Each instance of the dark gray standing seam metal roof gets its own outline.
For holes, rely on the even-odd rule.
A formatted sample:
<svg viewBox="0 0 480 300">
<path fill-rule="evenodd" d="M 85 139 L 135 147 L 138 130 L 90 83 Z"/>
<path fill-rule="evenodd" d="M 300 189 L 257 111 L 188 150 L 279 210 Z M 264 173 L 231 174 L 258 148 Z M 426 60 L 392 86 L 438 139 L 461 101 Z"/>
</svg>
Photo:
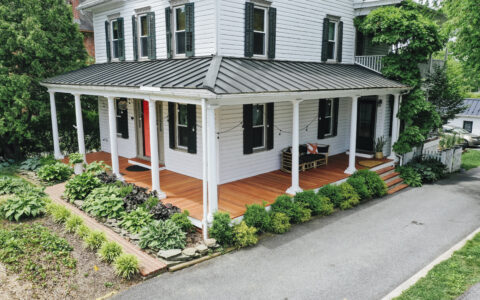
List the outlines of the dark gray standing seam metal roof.
<svg viewBox="0 0 480 300">
<path fill-rule="evenodd" d="M 461 115 L 476 116 L 480 116 L 480 99 L 470 98 L 466 98 L 468 99 L 464 99 L 464 105 L 467 107 L 463 113 L 461 113 Z"/>
<path fill-rule="evenodd" d="M 166 88 L 199 89 L 207 89 L 217 94 L 231 94 L 283 92 L 364 89 L 399 88 L 409 88 L 402 84 L 386 78 L 381 75 L 356 65 L 344 64 L 331 64 L 311 62 L 258 60 L 254 59 L 221 57 L 215 56 L 184 59 L 171 59 L 137 62 L 116 62 L 94 65 L 42 81 L 47 84 L 69 85 L 134 87 L 147 86 Z"/>
</svg>

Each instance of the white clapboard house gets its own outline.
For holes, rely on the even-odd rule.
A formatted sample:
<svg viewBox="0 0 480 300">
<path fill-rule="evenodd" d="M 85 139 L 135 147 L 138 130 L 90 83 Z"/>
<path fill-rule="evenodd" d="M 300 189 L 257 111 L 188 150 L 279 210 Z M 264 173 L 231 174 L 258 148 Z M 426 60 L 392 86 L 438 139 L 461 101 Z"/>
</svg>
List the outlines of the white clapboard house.
<svg viewBox="0 0 480 300">
<path fill-rule="evenodd" d="M 373 153 L 375 140 L 383 136 L 387 141 L 383 151 L 390 159 L 377 168 L 392 165 L 395 156 L 390 147 L 398 137 L 399 122 L 396 117 L 402 92 L 407 92 L 409 87 L 381 76 L 381 57 L 389 48 L 372 46 L 369 38 L 359 34 L 354 26 L 354 17 L 364 15 L 381 5 L 394 5 L 398 0 L 359 1 L 355 0 L 155 0 L 90 0 L 81 4 L 80 9 L 93 13 L 96 59 L 96 64 L 43 81 L 51 96 L 52 123 L 56 158 L 62 157 L 58 139 L 55 103 L 55 93 L 72 93 L 75 102 L 79 151 L 85 153 L 81 100 L 82 95 L 98 95 L 102 157 L 112 165 L 114 173 L 128 181 L 135 178 L 135 173 L 127 170 L 128 166 L 137 164 L 151 169 L 137 176 L 136 183 L 145 185 L 157 191 L 165 200 L 189 211 L 198 226 L 218 209 L 230 212 L 233 217 L 242 216 L 247 203 L 272 202 L 277 195 L 311 189 L 346 178 L 358 168 L 357 162 Z M 328 160 L 320 165 L 310 164 L 304 169 L 305 158 L 299 154 L 299 145 L 307 143 L 328 146 Z M 283 154 L 289 146 L 291 161 L 286 161 Z M 293 172 L 280 171 L 283 162 Z"/>
</svg>

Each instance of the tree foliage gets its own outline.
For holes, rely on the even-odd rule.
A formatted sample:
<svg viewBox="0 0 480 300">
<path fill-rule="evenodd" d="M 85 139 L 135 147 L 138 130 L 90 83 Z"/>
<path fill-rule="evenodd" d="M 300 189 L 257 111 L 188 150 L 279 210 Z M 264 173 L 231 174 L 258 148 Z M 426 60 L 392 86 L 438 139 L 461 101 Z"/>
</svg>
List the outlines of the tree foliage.
<svg viewBox="0 0 480 300">
<path fill-rule="evenodd" d="M 31 152 L 51 151 L 51 133 L 49 99 L 46 89 L 39 84 L 40 80 L 83 67 L 87 58 L 82 36 L 73 20 L 72 10 L 64 0 L 1 0 L 0 6 L 0 155 L 19 158 Z M 72 144 L 70 137 L 74 131 L 72 124 L 73 116 L 72 101 L 64 95 L 59 95 L 58 110 L 60 117 L 59 127 L 63 137 L 67 137 L 63 144 Z M 87 122 L 91 116 L 87 113 Z M 85 128 L 88 133 L 90 128 Z"/>
<path fill-rule="evenodd" d="M 420 145 L 431 130 L 438 128 L 441 124 L 441 119 L 434 106 L 426 100 L 424 92 L 420 89 L 423 81 L 417 64 L 426 62 L 430 55 L 437 51 L 441 50 L 446 40 L 440 32 L 440 27 L 432 18 L 433 13 L 426 7 L 407 0 L 396 6 L 386 6 L 375 10 L 363 19 L 356 19 L 356 25 L 364 34 L 373 36 L 372 44 L 386 44 L 391 45 L 393 50 L 384 59 L 382 73 L 388 78 L 399 81 L 413 88 L 408 94 L 403 96 L 402 103 L 398 116 L 402 121 L 405 129 L 400 135 L 395 151 L 400 154 L 410 151 L 413 146 Z M 419 135 L 413 137 L 412 132 Z"/>
</svg>

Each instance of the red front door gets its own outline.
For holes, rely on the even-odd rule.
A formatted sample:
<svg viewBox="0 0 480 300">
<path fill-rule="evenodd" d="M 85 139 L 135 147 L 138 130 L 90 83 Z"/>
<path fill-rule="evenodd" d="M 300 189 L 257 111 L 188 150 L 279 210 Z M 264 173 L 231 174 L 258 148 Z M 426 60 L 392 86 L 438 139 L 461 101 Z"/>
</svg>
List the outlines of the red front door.
<svg viewBox="0 0 480 300">
<path fill-rule="evenodd" d="M 151 156 L 150 145 L 150 139 L 149 110 L 149 102 L 147 101 L 142 101 L 143 121 L 143 126 L 144 148 L 144 156 L 149 157 Z"/>
</svg>

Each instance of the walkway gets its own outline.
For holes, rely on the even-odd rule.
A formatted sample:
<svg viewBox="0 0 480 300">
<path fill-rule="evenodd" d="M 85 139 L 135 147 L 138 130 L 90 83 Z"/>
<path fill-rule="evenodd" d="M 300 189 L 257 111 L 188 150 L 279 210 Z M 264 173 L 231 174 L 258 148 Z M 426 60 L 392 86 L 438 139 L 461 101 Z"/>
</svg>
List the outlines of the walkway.
<svg viewBox="0 0 480 300">
<path fill-rule="evenodd" d="M 264 238 L 256 247 L 231 253 L 179 272 L 164 274 L 118 295 L 116 299 L 354 299 L 380 299 L 456 243 L 480 226 L 480 168 L 463 174 L 456 175 L 435 185 L 427 185 L 422 188 L 412 189 L 365 204 L 353 210 L 338 213 L 329 217 L 317 219 L 302 225 L 295 226 L 288 234 Z"/>
</svg>

